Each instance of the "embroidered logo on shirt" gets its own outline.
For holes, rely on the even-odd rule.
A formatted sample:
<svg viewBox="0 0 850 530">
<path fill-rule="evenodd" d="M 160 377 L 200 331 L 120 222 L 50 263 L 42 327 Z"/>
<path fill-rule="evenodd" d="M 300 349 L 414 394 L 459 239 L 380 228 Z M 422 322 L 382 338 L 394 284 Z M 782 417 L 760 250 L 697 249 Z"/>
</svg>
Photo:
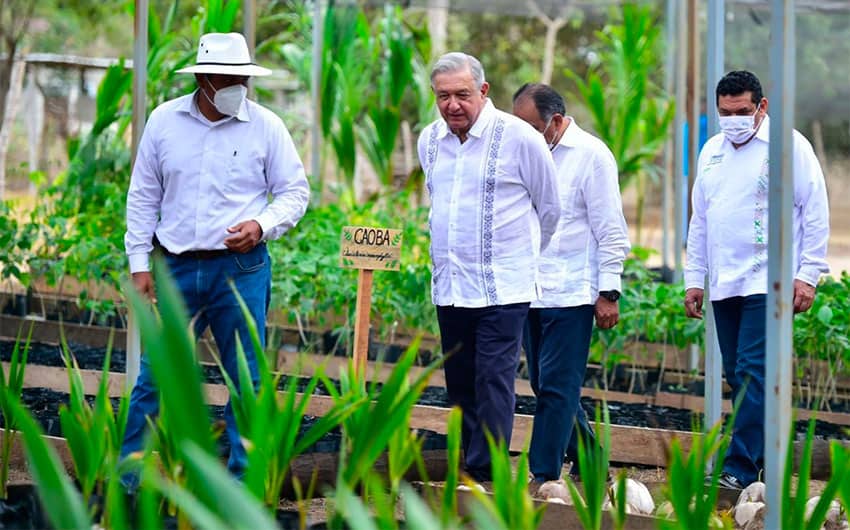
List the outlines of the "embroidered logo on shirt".
<svg viewBox="0 0 850 530">
<path fill-rule="evenodd" d="M 427 147 L 427 163 L 428 167 L 424 168 L 426 172 L 426 186 L 429 192 L 429 196 L 433 198 L 432 175 L 434 169 L 438 151 L 438 144 L 437 140 L 438 130 L 438 125 L 434 124 L 431 129 Z M 429 213 L 428 223 L 429 225 L 429 233 L 433 232 L 431 213 Z M 436 288 L 436 276 L 432 274 L 432 290 Z M 433 244 L 429 245 L 430 253 L 433 257 Z"/>
<path fill-rule="evenodd" d="M 765 260 L 765 254 L 767 247 L 766 235 L 765 231 L 769 180 L 768 182 L 769 167 L 768 160 L 765 159 L 760 172 L 756 185 L 753 225 L 753 261 L 751 270 L 755 273 L 760 271 Z"/>
<path fill-rule="evenodd" d="M 719 165 L 723 162 L 724 154 L 720 154 L 712 155 L 708 161 L 702 169 L 703 173 L 706 173 L 714 167 Z"/>
<path fill-rule="evenodd" d="M 495 177 L 498 155 L 500 150 L 505 124 L 504 119 L 498 119 L 495 124 L 494 130 L 487 154 L 485 176 L 483 186 L 483 195 L 482 224 L 483 229 L 482 254 L 482 260 L 484 275 L 485 292 L 488 299 L 488 305 L 498 305 L 492 261 L 493 217 L 496 181 Z"/>
</svg>

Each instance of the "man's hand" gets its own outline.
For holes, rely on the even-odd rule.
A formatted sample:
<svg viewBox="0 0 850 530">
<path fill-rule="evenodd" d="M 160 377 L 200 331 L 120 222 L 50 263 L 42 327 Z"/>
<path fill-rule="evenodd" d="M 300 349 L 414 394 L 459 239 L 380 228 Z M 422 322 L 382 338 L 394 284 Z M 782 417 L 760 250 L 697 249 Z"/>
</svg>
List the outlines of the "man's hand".
<svg viewBox="0 0 850 530">
<path fill-rule="evenodd" d="M 256 220 L 250 220 L 239 223 L 232 227 L 227 228 L 228 233 L 235 234 L 225 238 L 224 243 L 228 249 L 235 252 L 246 253 L 255 247 L 260 241 L 262 234 L 262 229 Z"/>
<path fill-rule="evenodd" d="M 793 283 L 793 295 L 794 313 L 806 312 L 812 306 L 815 295 L 816 288 L 813 286 L 799 279 L 795 279 Z"/>
<path fill-rule="evenodd" d="M 132 280 L 137 292 L 150 301 L 155 304 L 157 302 L 153 277 L 151 272 L 147 271 L 143 272 L 137 272 L 132 274 Z"/>
<path fill-rule="evenodd" d="M 618 322 L 619 314 L 618 302 L 614 301 L 614 302 L 608 300 L 601 296 L 598 296 L 595 306 L 596 326 L 601 329 L 609 329 L 615 326 Z"/>
<path fill-rule="evenodd" d="M 704 298 L 704 290 L 699 288 L 691 288 L 686 291 L 684 303 L 687 317 L 701 319 L 703 318 L 703 313 L 702 309 Z"/>
</svg>

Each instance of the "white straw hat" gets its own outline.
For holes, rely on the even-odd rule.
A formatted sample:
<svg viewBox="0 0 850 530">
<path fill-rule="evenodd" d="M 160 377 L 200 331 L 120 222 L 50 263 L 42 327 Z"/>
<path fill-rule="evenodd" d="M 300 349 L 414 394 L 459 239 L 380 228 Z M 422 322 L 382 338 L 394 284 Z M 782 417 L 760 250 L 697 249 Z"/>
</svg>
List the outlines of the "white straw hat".
<svg viewBox="0 0 850 530">
<path fill-rule="evenodd" d="M 209 33 L 201 36 L 195 65 L 179 69 L 176 73 L 194 73 L 223 74 L 243 76 L 266 76 L 272 74 L 271 70 L 254 64 L 251 60 L 247 44 L 243 35 L 239 33 Z"/>
</svg>

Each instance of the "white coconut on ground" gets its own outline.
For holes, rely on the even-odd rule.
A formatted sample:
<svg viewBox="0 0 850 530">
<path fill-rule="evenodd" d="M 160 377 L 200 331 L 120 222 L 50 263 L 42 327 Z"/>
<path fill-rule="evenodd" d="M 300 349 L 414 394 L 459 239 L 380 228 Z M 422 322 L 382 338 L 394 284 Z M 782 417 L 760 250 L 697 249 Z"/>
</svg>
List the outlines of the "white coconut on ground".
<svg viewBox="0 0 850 530">
<path fill-rule="evenodd" d="M 664 501 L 658 505 L 655 511 L 655 516 L 659 518 L 673 519 L 675 515 L 675 511 L 671 502 L 669 501 Z"/>
<path fill-rule="evenodd" d="M 625 493 L 626 513 L 631 514 L 652 515 L 655 510 L 655 503 L 647 487 L 642 483 L 628 477 L 625 481 Z M 616 480 L 610 490 L 614 498 L 620 498 L 620 493 L 618 490 L 619 482 Z M 608 510 L 614 509 L 611 500 L 610 494 L 603 505 L 603 509 Z"/>
<path fill-rule="evenodd" d="M 562 502 L 565 504 L 569 502 L 570 496 L 568 488 L 563 478 L 558 480 L 544 482 L 539 488 L 535 496 L 542 499 L 553 502 Z"/>
<path fill-rule="evenodd" d="M 756 528 L 760 523 L 762 528 L 764 524 L 765 508 L 765 503 L 758 501 L 745 501 L 737 503 L 733 510 L 733 516 L 737 528 L 742 529 L 749 529 Z"/>
<path fill-rule="evenodd" d="M 850 524 L 844 511 L 838 501 L 832 500 L 827 511 L 824 524 L 822 527 L 825 530 L 850 530 Z M 807 501 L 805 508 L 805 521 L 810 518 L 821 498 L 820 496 L 814 496 Z"/>
<path fill-rule="evenodd" d="M 758 502 L 765 503 L 765 483 L 758 481 L 752 483 L 742 490 L 736 504 L 740 504 L 744 502 Z"/>
</svg>

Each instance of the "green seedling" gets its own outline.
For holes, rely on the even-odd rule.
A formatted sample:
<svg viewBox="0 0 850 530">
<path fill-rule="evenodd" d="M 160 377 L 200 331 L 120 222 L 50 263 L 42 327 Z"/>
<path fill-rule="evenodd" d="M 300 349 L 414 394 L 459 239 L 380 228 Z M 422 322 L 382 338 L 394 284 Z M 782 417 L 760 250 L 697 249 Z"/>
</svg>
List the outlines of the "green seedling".
<svg viewBox="0 0 850 530">
<path fill-rule="evenodd" d="M 794 445 L 795 433 L 792 425 L 788 447 L 782 487 L 782 512 L 781 517 L 783 530 L 819 530 L 823 528 L 831 504 L 839 495 L 840 490 L 847 481 L 848 466 L 846 462 L 842 462 L 840 456 L 836 459 L 836 450 L 838 446 L 833 445 L 833 458 L 832 475 L 821 493 L 820 498 L 807 519 L 806 506 L 809 499 L 809 485 L 811 476 L 812 448 L 816 423 L 813 416 L 809 421 L 797 472 L 797 482 L 796 495 L 792 496 L 792 477 L 794 473 Z"/>
<path fill-rule="evenodd" d="M 518 458 L 516 474 L 514 474 L 510 456 L 505 442 L 501 437 L 498 441 L 486 432 L 491 455 L 492 483 L 492 496 L 473 488 L 471 492 L 476 499 L 470 508 L 473 520 L 477 528 L 495 528 L 507 530 L 521 528 L 533 529 L 539 527 L 546 505 L 536 506 L 528 490 L 528 480 L 529 472 L 527 451 L 523 451 Z"/>
<path fill-rule="evenodd" d="M 93 493 L 103 494 L 102 487 L 110 471 L 117 465 L 127 417 L 129 401 L 125 395 L 122 399 L 116 415 L 109 397 L 109 370 L 112 346 L 112 333 L 109 339 L 98 389 L 92 405 L 86 399 L 83 378 L 77 361 L 69 349 L 63 333 L 62 338 L 63 355 L 69 380 L 69 404 L 60 406 L 59 413 L 63 436 L 67 441 L 74 467 L 75 474 L 84 499 L 88 502 Z"/>
<path fill-rule="evenodd" d="M 191 441 L 184 441 L 180 448 L 187 470 L 187 475 L 201 479 L 192 488 L 166 479 L 156 474 L 149 474 L 148 481 L 160 493 L 180 509 L 194 527 L 215 530 L 277 528 L 276 522 L 268 513 L 262 503 L 254 497 L 212 456 L 205 450 L 198 447 Z M 226 499 L 229 506 L 223 507 L 209 504 L 205 499 Z"/>
<path fill-rule="evenodd" d="M 332 386 L 320 367 L 310 379 L 302 394 L 297 391 L 297 377 L 290 377 L 284 392 L 277 391 L 280 376 L 272 373 L 262 347 L 257 327 L 240 295 L 233 289 L 246 321 L 257 364 L 259 380 L 256 390 L 253 385 L 246 355 L 238 334 L 236 340 L 239 387 L 224 370 L 219 358 L 218 363 L 230 393 L 231 403 L 239 430 L 242 434 L 248 455 L 248 465 L 244 482 L 252 493 L 271 507 L 276 507 L 292 461 L 306 451 L 325 435 L 340 425 L 363 401 L 348 398 L 336 400 L 329 410 L 299 438 L 301 426 L 314 392 L 321 381 L 326 387 Z"/>
<path fill-rule="evenodd" d="M 603 515 L 603 508 L 609 497 L 608 478 L 610 454 L 610 420 L 607 406 L 604 402 L 601 407 L 597 406 L 595 414 L 596 428 L 602 443 L 598 444 L 589 444 L 579 435 L 579 449 L 578 453 L 579 473 L 582 481 L 584 497 L 580 493 L 578 487 L 568 479 L 567 484 L 579 521 L 586 530 L 598 530 L 602 527 Z M 621 500 L 616 507 L 616 515 L 615 520 L 622 521 L 625 517 L 625 510 Z M 626 495 L 621 496 L 624 500 Z M 624 482 L 624 478 L 619 479 Z"/>
<path fill-rule="evenodd" d="M 2 364 L 0 364 L 0 412 L 5 420 L 5 431 L 2 437 L 2 446 L 0 450 L 2 457 L 0 464 L 0 499 L 6 499 L 11 453 L 15 441 L 17 428 L 16 417 L 13 413 L 13 402 L 20 401 L 23 392 L 24 378 L 33 327 L 31 323 L 25 344 L 21 347 L 21 329 L 14 345 L 7 373 Z"/>
<path fill-rule="evenodd" d="M 400 430 L 407 432 L 409 428 L 411 411 L 421 395 L 433 371 L 442 364 L 442 358 L 438 359 L 425 368 L 413 382 L 408 381 L 408 375 L 416 357 L 421 338 L 417 337 L 394 367 L 390 375 L 379 390 L 377 382 L 366 385 L 365 374 L 359 373 L 351 362 L 340 378 L 340 392 L 331 386 L 327 389 L 335 401 L 343 400 L 360 403 L 342 423 L 344 442 L 339 470 L 343 482 L 353 489 L 374 466 L 378 459 L 388 448 L 395 433 Z M 378 423 L 375 418 L 382 418 Z"/>
<path fill-rule="evenodd" d="M 668 484 L 663 489 L 664 498 L 672 504 L 676 520 L 659 520 L 660 528 L 683 530 L 697 528 L 725 528 L 731 526 L 731 521 L 719 518 L 715 510 L 719 487 L 718 482 L 730 437 L 722 432 L 722 423 L 718 423 L 704 434 L 693 433 L 691 449 L 687 452 L 682 446 L 678 438 L 672 439 L 668 459 Z M 706 484 L 706 471 L 715 459 L 709 485 Z M 734 419 L 729 419 L 730 429 Z"/>
<path fill-rule="evenodd" d="M 46 516 L 54 528 L 92 528 L 92 522 L 88 514 L 86 503 L 66 473 L 54 449 L 48 445 L 40 428 L 27 410 L 20 403 L 17 397 L 7 394 L 6 402 L 12 417 L 14 418 L 22 436 L 28 465 Z"/>
</svg>

